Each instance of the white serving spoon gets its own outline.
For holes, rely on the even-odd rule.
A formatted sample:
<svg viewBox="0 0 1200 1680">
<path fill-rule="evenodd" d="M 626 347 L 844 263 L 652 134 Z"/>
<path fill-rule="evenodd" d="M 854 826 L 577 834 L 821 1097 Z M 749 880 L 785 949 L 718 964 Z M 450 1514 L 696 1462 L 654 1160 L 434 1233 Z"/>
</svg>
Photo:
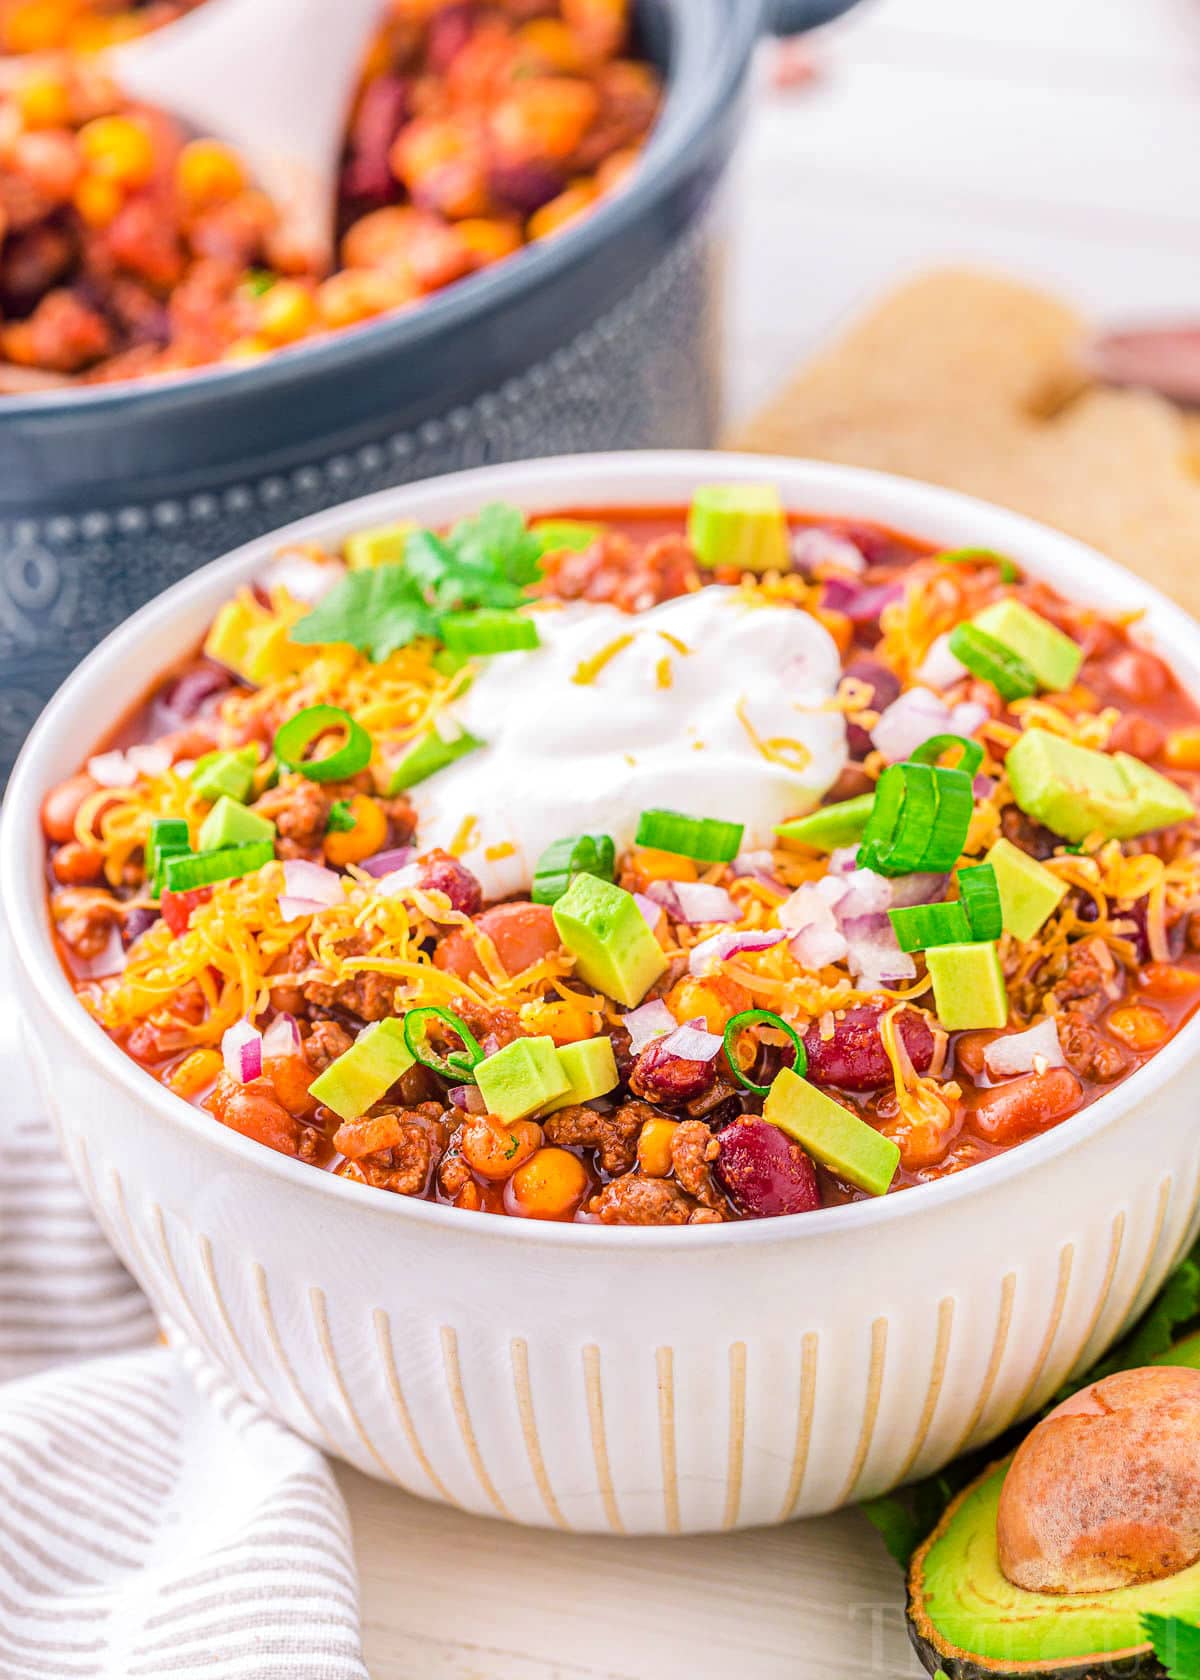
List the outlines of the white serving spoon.
<svg viewBox="0 0 1200 1680">
<path fill-rule="evenodd" d="M 240 153 L 254 179 L 278 204 L 290 244 L 326 263 L 332 253 L 336 176 L 346 120 L 367 43 L 382 13 L 381 0 L 210 0 L 170 25 L 107 51 L 104 65 L 123 90 L 138 101 L 161 107 L 198 131 L 225 140 Z"/>
</svg>

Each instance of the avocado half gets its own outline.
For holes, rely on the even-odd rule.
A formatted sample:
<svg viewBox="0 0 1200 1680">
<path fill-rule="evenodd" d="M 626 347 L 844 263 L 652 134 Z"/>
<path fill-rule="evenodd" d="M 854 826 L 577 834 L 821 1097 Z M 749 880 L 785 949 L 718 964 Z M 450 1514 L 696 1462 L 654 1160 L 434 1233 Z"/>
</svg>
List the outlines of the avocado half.
<svg viewBox="0 0 1200 1680">
<path fill-rule="evenodd" d="M 908 1628 L 917 1655 L 930 1675 L 944 1674 L 947 1680 L 1101 1680 L 1162 1680 L 1165 1672 L 1142 1634 L 1140 1617 L 1148 1612 L 1200 1621 L 1200 1562 L 1162 1581 L 1089 1594 L 1052 1595 L 1027 1592 L 1010 1584 L 1000 1569 L 996 1537 L 996 1520 L 1001 1488 L 1011 1459 L 1006 1459 L 988 1469 L 950 1504 L 936 1530 L 914 1555 L 908 1574 Z M 1155 1363 L 1200 1369 L 1200 1336 L 1193 1336 Z"/>
</svg>

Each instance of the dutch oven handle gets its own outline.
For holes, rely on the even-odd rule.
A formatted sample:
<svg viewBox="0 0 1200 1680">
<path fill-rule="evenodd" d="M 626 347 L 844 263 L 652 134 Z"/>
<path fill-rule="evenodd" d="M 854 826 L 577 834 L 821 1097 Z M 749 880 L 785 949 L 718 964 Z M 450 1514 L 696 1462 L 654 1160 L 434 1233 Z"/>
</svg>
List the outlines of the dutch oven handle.
<svg viewBox="0 0 1200 1680">
<path fill-rule="evenodd" d="M 771 0 L 767 13 L 769 31 L 778 35 L 797 34 L 826 23 L 849 10 L 856 0 Z"/>
</svg>

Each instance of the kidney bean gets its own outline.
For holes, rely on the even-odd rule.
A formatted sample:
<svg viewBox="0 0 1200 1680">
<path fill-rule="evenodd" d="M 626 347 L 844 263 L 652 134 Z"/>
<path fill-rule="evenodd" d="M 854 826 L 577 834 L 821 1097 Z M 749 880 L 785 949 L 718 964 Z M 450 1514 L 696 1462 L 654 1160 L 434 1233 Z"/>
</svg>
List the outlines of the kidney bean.
<svg viewBox="0 0 1200 1680">
<path fill-rule="evenodd" d="M 494 162 L 489 171 L 489 184 L 492 193 L 497 200 L 525 216 L 531 215 L 558 196 L 565 189 L 566 179 L 562 172 L 539 160 L 529 159 L 521 162 Z"/>
<path fill-rule="evenodd" d="M 649 1101 L 666 1103 L 685 1102 L 698 1097 L 711 1088 L 715 1079 L 715 1060 L 706 1062 L 686 1059 L 663 1049 L 663 1040 L 650 1042 L 636 1057 L 628 1082 L 635 1094 Z"/>
<path fill-rule="evenodd" d="M 1013 1145 L 1063 1120 L 1078 1109 L 1084 1100 L 1081 1081 L 1067 1068 L 1060 1067 L 1022 1076 L 983 1093 L 972 1117 L 974 1129 L 988 1141 L 1006 1146 Z"/>
<path fill-rule="evenodd" d="M 121 929 L 122 941 L 126 948 L 130 946 L 160 918 L 158 910 L 146 907 L 132 911 L 124 918 Z"/>
<path fill-rule="evenodd" d="M 384 205 L 397 195 L 397 184 L 389 163 L 389 151 L 409 113 L 409 84 L 398 76 L 382 75 L 367 84 L 358 107 L 350 137 L 350 158 L 343 175 L 343 191 L 361 204 Z"/>
<path fill-rule="evenodd" d="M 748 1116 L 728 1125 L 718 1135 L 719 1152 L 715 1165 L 716 1175 L 745 1217 L 758 1218 L 813 1211 L 822 1205 L 815 1167 L 804 1151 L 778 1128 L 760 1117 Z"/>
<path fill-rule="evenodd" d="M 435 13 L 428 26 L 426 52 L 429 69 L 436 75 L 444 75 L 449 71 L 455 60 L 470 41 L 475 25 L 475 6 L 467 2 L 445 6 Z"/>
<path fill-rule="evenodd" d="M 1127 925 L 1123 934 L 1132 944 L 1135 962 L 1142 964 L 1150 958 L 1149 938 L 1147 927 L 1148 897 L 1142 897 L 1116 910 L 1110 903 L 1109 915 Z M 1099 916 L 1096 901 L 1089 895 L 1080 893 L 1075 910 L 1081 922 L 1095 922 Z M 1182 924 L 1177 923 L 1168 932 L 1168 942 L 1173 951 L 1179 947 Z"/>
<path fill-rule="evenodd" d="M 835 1021 L 832 1037 L 822 1038 L 819 1022 L 812 1023 L 804 1036 L 809 1075 L 816 1083 L 833 1085 L 848 1091 L 867 1092 L 891 1082 L 893 1072 L 879 1029 L 881 1011 L 869 1004 L 848 1010 Z M 898 1026 L 902 1041 L 917 1073 L 926 1073 L 932 1063 L 934 1051 L 933 1033 L 924 1017 L 912 1011 L 907 1011 L 899 1017 Z"/>
<path fill-rule="evenodd" d="M 844 675 L 872 685 L 873 693 L 868 708 L 881 713 L 900 695 L 900 682 L 892 671 L 877 661 L 865 657 L 853 659 L 846 667 Z M 874 746 L 866 729 L 854 722 L 847 725 L 847 740 L 851 759 L 863 760 Z"/>
<path fill-rule="evenodd" d="M 457 860 L 443 852 L 434 852 L 418 860 L 421 872 L 417 884 L 421 891 L 439 891 L 445 894 L 454 910 L 468 916 L 474 916 L 480 910 L 483 900 L 482 887 L 476 876 Z"/>
</svg>

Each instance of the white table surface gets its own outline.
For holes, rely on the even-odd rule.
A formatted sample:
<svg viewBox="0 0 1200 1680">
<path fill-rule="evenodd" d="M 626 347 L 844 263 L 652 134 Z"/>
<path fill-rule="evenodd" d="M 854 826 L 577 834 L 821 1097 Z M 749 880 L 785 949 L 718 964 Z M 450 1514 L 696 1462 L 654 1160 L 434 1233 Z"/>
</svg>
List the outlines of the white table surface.
<svg viewBox="0 0 1200 1680">
<path fill-rule="evenodd" d="M 1193 0 L 870 0 L 818 47 L 825 73 L 812 88 L 762 95 L 740 162 L 728 343 L 730 417 L 746 415 L 822 339 L 885 287 L 923 267 L 965 260 L 1005 269 L 1062 291 L 1104 318 L 1200 309 L 1200 4 Z M 854 1513 L 742 1535 L 664 1541 L 577 1537 L 519 1530 L 424 1503 L 342 1470 L 360 1557 L 367 1656 L 375 1680 L 728 1680 L 909 1680 L 918 1673 L 903 1632 L 901 1577 L 864 1521 Z"/>
</svg>

